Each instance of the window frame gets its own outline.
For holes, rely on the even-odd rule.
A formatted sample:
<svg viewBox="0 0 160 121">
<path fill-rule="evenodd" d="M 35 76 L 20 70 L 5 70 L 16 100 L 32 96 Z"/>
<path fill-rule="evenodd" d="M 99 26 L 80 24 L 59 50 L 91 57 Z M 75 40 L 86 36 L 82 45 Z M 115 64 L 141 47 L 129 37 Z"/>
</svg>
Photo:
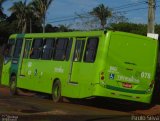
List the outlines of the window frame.
<svg viewBox="0 0 160 121">
<path fill-rule="evenodd" d="M 53 56 L 55 49 L 56 38 L 44 38 L 43 43 L 41 56 L 41 60 L 52 60 L 53 58 Z M 42 57 L 46 55 L 44 55 L 43 56 L 45 48 L 43 47 L 46 45 L 46 41 L 49 40 L 53 41 L 51 46 L 48 48 L 45 49 L 50 49 L 51 51 L 50 58 L 44 58 Z"/>
<path fill-rule="evenodd" d="M 14 51 L 13 51 L 13 58 L 20 58 L 23 44 L 24 38 L 16 38 L 16 40 L 15 40 L 16 42 L 15 42 Z M 21 46 L 19 46 L 17 44 L 18 41 L 21 40 L 21 43 L 20 42 Z M 17 53 L 17 55 L 15 55 L 17 50 L 18 51 L 19 48 L 19 52 Z M 18 46 L 18 47 L 17 47 Z"/>
<path fill-rule="evenodd" d="M 79 62 L 83 61 L 83 57 L 85 49 L 86 39 L 87 38 L 76 38 L 75 46 L 73 54 L 73 62 Z M 77 45 L 78 47 L 77 42 L 81 42 L 80 47 L 80 57 L 79 57 L 77 61 L 76 59 L 76 54 L 75 56 L 76 50 Z"/>
<path fill-rule="evenodd" d="M 33 38 L 30 50 L 29 58 L 32 59 L 41 59 L 42 51 L 43 40 L 45 40 L 43 38 Z M 32 56 L 34 57 L 31 57 L 34 52 L 36 49 L 34 50 L 34 48 L 38 48 L 37 49 L 37 50 L 41 51 L 39 53 L 39 58 L 38 56 L 36 57 Z M 39 48 L 33 46 L 35 46 L 35 40 L 40 40 L 41 39 L 41 43 L 39 47 L 37 47 Z"/>
<path fill-rule="evenodd" d="M 25 42 L 23 54 L 23 58 L 26 59 L 30 58 L 30 54 L 32 46 L 33 38 L 25 38 Z M 27 51 L 28 51 L 27 54 L 28 52 L 27 56 L 25 56 L 26 52 L 25 48 L 26 50 L 26 42 L 30 42 L 28 43 L 29 47 Z"/>
<path fill-rule="evenodd" d="M 98 48 L 99 44 L 99 39 L 100 41 L 99 37 L 88 37 L 87 39 L 86 46 L 83 59 L 83 62 L 90 63 L 94 63 L 96 60 Z M 91 51 L 92 50 L 93 51 L 94 50 L 94 57 L 92 62 L 91 59 L 89 60 L 86 59 L 86 55 L 87 51 Z M 89 50 L 88 45 L 89 41 L 93 41 L 96 40 L 97 41 L 96 46 L 94 49 L 90 49 Z M 90 39 L 95 39 L 93 40 Z"/>
<path fill-rule="evenodd" d="M 55 60 L 55 61 L 65 61 L 66 60 L 66 50 L 67 50 L 67 44 L 70 39 L 70 38 L 67 37 L 64 37 L 64 38 L 56 38 L 56 42 L 55 42 L 55 49 L 54 49 L 54 53 L 52 58 L 53 58 L 53 60 Z M 57 47 L 57 41 L 59 41 L 60 39 L 64 40 L 63 47 L 62 48 L 59 48 Z M 63 54 L 61 56 L 63 56 L 59 59 L 56 54 L 58 53 L 58 51 L 63 51 Z M 65 39 L 66 39 L 66 40 Z M 58 49 L 57 49 L 58 48 Z M 56 53 L 57 52 L 57 53 Z"/>
</svg>

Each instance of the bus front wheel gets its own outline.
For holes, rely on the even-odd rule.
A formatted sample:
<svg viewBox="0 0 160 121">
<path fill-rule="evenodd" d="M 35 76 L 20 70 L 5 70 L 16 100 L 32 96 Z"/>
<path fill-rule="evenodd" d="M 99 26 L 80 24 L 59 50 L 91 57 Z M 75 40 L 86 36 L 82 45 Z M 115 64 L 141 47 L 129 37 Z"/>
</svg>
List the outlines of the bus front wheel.
<svg viewBox="0 0 160 121">
<path fill-rule="evenodd" d="M 10 79 L 10 94 L 12 95 L 16 95 L 17 93 L 17 89 L 16 76 L 12 76 Z"/>
<path fill-rule="evenodd" d="M 59 80 L 58 80 L 56 81 L 55 81 L 52 87 L 52 98 L 55 103 L 62 101 L 61 100 L 61 84 Z"/>
</svg>

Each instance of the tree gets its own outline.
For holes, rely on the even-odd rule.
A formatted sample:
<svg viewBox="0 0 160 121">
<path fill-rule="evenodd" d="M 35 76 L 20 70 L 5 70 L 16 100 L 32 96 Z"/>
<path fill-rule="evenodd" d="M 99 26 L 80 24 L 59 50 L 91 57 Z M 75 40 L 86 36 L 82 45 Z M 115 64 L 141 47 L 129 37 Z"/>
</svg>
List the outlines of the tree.
<svg viewBox="0 0 160 121">
<path fill-rule="evenodd" d="M 5 18 L 7 16 L 3 13 L 3 9 L 2 4 L 7 0 L 0 0 L 0 20 Z"/>
<path fill-rule="evenodd" d="M 124 13 L 119 12 L 115 12 L 111 15 L 113 16 L 109 19 L 109 23 L 111 24 L 114 23 L 118 23 L 116 24 L 121 23 L 127 23 L 128 22 L 128 18 L 127 18 L 122 14 Z"/>
<path fill-rule="evenodd" d="M 130 23 L 121 23 L 115 24 L 116 23 L 112 24 L 111 23 L 110 29 L 112 29 L 118 31 L 128 32 L 131 33 L 138 34 L 146 36 L 147 32 L 147 25 L 146 24 L 142 24 Z"/>
<path fill-rule="evenodd" d="M 46 18 L 46 13 L 49 7 L 53 1 L 54 0 L 33 0 L 32 4 L 31 2 L 32 7 L 32 11 L 33 10 L 36 17 L 41 20 L 41 22 L 43 25 L 43 34 L 45 32 L 45 28 Z"/>
<path fill-rule="evenodd" d="M 29 20 L 32 15 L 31 16 L 31 12 L 32 14 L 30 4 L 27 5 L 26 0 L 24 2 L 20 1 L 19 2 L 15 2 L 11 8 L 9 8 L 10 11 L 15 14 L 18 20 L 18 27 L 21 32 L 24 33 L 26 32 L 27 25 L 27 21 Z"/>
<path fill-rule="evenodd" d="M 59 25 L 59 31 L 62 32 L 66 32 L 71 31 L 69 28 L 70 25 L 66 26 L 68 25 L 61 25 L 63 24 Z"/>
<path fill-rule="evenodd" d="M 112 14 L 111 10 L 107 7 L 106 7 L 102 4 L 101 4 L 97 7 L 93 8 L 93 10 L 89 13 L 92 15 L 96 17 L 100 20 L 102 28 L 104 29 L 106 24 L 107 19 L 112 16 Z"/>
</svg>

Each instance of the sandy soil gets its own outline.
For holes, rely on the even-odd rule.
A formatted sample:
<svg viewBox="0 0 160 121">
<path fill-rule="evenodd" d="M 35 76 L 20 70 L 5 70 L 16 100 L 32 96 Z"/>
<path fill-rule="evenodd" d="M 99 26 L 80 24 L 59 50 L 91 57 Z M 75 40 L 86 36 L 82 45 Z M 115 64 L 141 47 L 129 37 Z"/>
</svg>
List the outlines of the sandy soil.
<svg viewBox="0 0 160 121">
<path fill-rule="evenodd" d="M 9 96 L 10 94 L 9 89 L 5 87 L 0 85 L 0 96 Z"/>
<path fill-rule="evenodd" d="M 19 119 L 28 120 L 28 118 L 35 117 L 32 119 L 41 121 L 42 117 L 47 121 L 53 118 L 53 116 L 57 116 L 61 119 L 62 118 L 62 120 L 66 118 L 65 115 L 67 115 L 68 119 L 66 120 L 70 120 L 72 119 L 72 115 L 77 116 L 78 116 L 78 119 L 83 119 L 83 116 L 96 116 L 103 120 L 106 120 L 106 118 L 102 118 L 107 115 L 107 120 L 115 120 L 117 119 L 122 120 L 126 119 L 131 120 L 131 116 L 134 115 L 138 116 L 141 115 L 147 116 L 150 115 L 154 116 L 157 115 L 159 116 L 158 118 L 160 119 L 160 105 L 155 105 L 151 107 L 134 107 L 136 106 L 132 107 L 130 105 L 126 106 L 114 104 L 113 105 L 112 101 L 106 102 L 109 104 L 98 103 L 101 105 L 97 105 L 97 103 L 92 103 L 96 101 L 95 100 L 91 100 L 86 103 L 88 101 L 82 101 L 82 103 L 76 102 L 67 103 L 68 101 L 61 103 L 56 104 L 51 101 L 53 100 L 47 99 L 43 99 L 42 97 L 38 97 L 35 93 L 25 93 L 19 90 L 19 96 L 11 96 L 8 88 L 1 86 L 0 87 L 0 109 L 1 119 L 2 117 L 13 116 L 19 116 Z M 58 116 L 62 116 L 63 117 L 60 117 Z"/>
</svg>

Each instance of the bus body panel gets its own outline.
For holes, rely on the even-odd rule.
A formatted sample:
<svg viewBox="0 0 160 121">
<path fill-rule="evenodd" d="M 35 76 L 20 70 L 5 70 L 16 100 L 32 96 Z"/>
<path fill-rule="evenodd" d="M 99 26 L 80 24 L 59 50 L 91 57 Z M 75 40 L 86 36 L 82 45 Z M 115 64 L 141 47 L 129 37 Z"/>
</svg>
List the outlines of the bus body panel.
<svg viewBox="0 0 160 121">
<path fill-rule="evenodd" d="M 105 80 L 101 80 L 101 86 L 96 85 L 98 89 L 96 89 L 95 94 L 96 95 L 102 95 L 100 96 L 106 95 L 117 98 L 137 101 L 149 103 L 151 101 L 153 89 L 153 84 L 151 88 L 151 84 L 155 82 L 155 77 L 156 67 L 157 61 L 158 41 L 153 39 L 148 38 L 131 34 L 127 34 L 119 32 L 118 33 L 114 32 L 110 34 L 109 47 L 105 54 L 106 56 L 105 60 L 107 64 L 104 64 L 105 68 Z"/>
<path fill-rule="evenodd" d="M 87 97 L 98 96 L 116 98 L 141 102 L 148 103 L 151 101 L 152 91 L 153 93 L 153 87 L 149 88 L 151 84 L 155 81 L 155 76 L 157 57 L 158 41 L 145 37 L 140 36 L 138 35 L 119 32 L 108 31 L 107 33 L 103 31 L 96 31 L 92 32 L 77 32 L 55 33 L 47 33 L 43 34 L 39 33 L 35 34 L 11 35 L 10 38 L 23 37 L 23 46 L 18 60 L 13 58 L 12 61 L 10 75 L 13 73 L 17 74 L 17 87 L 34 91 L 43 92 L 51 94 L 53 82 L 58 79 L 61 83 L 61 95 L 64 96 L 74 98 L 85 98 Z M 24 45 L 25 47 L 26 40 L 30 40 L 33 44 L 33 40 L 37 38 L 73 38 L 69 61 L 57 61 L 52 58 L 51 60 L 36 59 L 32 59 L 28 57 L 24 59 L 23 55 L 25 51 Z M 88 38 L 95 37 L 99 38 L 98 44 L 96 58 L 94 62 L 85 62 L 84 58 L 87 46 Z M 81 61 L 73 61 L 74 53 L 76 46 L 77 41 L 84 41 L 84 46 Z M 12 63 L 17 60 L 17 65 Z"/>
<path fill-rule="evenodd" d="M 151 103 L 152 95 L 151 93 L 145 94 L 136 94 L 135 92 L 133 93 L 125 91 L 127 92 L 122 91 L 124 92 L 121 91 L 123 90 L 116 90 L 109 88 L 107 88 L 104 86 L 96 84 L 94 88 L 95 88 L 94 95 L 94 96 L 107 97 L 125 100 L 132 101 L 140 102 L 145 103 Z"/>
<path fill-rule="evenodd" d="M 106 58 L 107 64 L 108 62 L 109 67 L 107 67 L 108 74 L 106 74 L 110 76 L 112 75 L 115 77 L 110 77 L 110 81 L 109 79 L 108 84 L 115 85 L 113 86 L 117 85 L 117 87 L 123 87 L 122 84 L 124 82 L 131 83 L 132 85 L 132 89 L 139 90 L 145 90 L 145 91 L 149 88 L 149 84 L 153 81 L 154 81 L 155 77 L 157 54 L 157 40 L 150 39 L 136 36 L 135 37 L 131 35 L 124 35 L 120 33 L 116 34 L 113 33 L 111 36 L 109 49 L 108 53 L 108 57 Z"/>
<path fill-rule="evenodd" d="M 12 38 L 11 36 L 8 42 L 8 44 L 12 45 L 10 46 L 12 47 L 8 48 L 8 55 L 7 59 L 8 59 L 7 61 L 5 57 L 4 56 L 3 63 L 2 71 L 1 78 L 1 84 L 7 86 L 9 85 L 10 75 L 11 67 L 11 63 L 14 47 L 16 35 L 12 35 Z"/>
<path fill-rule="evenodd" d="M 1 82 L 2 85 L 8 86 L 9 84 L 10 73 L 11 61 L 6 64 L 3 63 L 3 67 L 2 71 Z"/>
<path fill-rule="evenodd" d="M 53 82 L 56 78 L 63 81 L 64 82 L 62 84 L 66 83 L 68 77 L 67 75 L 68 73 L 69 63 L 65 62 L 61 63 L 61 62 L 52 61 L 48 60 L 41 60 L 27 59 L 23 59 L 23 65 L 21 69 L 21 72 L 23 72 L 23 74 L 18 82 L 18 87 L 20 87 L 33 90 L 47 93 L 51 93 L 52 91 L 51 92 Z M 60 70 L 61 68 L 61 72 Z M 62 86 L 63 88 L 63 85 Z"/>
</svg>

